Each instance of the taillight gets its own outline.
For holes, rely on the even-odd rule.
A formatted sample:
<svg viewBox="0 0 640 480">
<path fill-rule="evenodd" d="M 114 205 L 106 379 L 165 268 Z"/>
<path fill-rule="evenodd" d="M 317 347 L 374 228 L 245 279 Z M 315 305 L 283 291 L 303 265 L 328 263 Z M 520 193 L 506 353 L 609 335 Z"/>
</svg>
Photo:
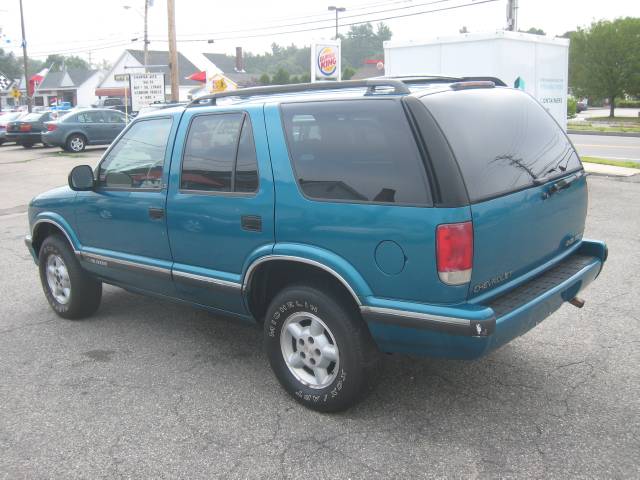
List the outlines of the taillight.
<svg viewBox="0 0 640 480">
<path fill-rule="evenodd" d="M 461 222 L 463 223 L 443 224 L 438 226 L 436 232 L 436 249 L 438 274 L 441 281 L 450 285 L 457 285 L 468 283 L 471 278 L 473 259 L 473 226 L 471 222 Z"/>
<path fill-rule="evenodd" d="M 30 124 L 24 124 L 20 125 L 19 131 L 24 132 L 28 132 L 32 130 L 32 125 Z"/>
<path fill-rule="evenodd" d="M 53 131 L 57 129 L 57 126 L 58 125 L 50 123 L 52 124 L 47 124 L 47 131 Z"/>
</svg>

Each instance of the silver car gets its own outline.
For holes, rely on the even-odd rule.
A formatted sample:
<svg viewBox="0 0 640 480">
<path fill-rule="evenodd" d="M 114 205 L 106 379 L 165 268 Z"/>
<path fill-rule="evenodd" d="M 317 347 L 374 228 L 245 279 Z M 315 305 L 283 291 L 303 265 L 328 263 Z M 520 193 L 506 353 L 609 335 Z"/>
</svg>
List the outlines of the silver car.
<svg viewBox="0 0 640 480">
<path fill-rule="evenodd" d="M 124 128 L 126 124 L 126 116 L 119 111 L 110 109 L 93 109 L 76 110 L 66 114 L 55 121 L 45 123 L 46 128 L 42 135 L 42 140 L 46 145 L 59 146 L 65 150 L 72 152 L 82 152 L 87 145 L 99 145 L 110 144 Z"/>
</svg>

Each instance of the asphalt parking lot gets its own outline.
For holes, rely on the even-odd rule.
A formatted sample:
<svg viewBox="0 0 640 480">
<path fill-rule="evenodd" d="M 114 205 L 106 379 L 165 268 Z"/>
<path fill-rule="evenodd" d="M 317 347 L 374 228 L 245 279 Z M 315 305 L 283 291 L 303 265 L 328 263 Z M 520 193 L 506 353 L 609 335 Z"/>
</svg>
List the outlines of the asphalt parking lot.
<svg viewBox="0 0 640 480">
<path fill-rule="evenodd" d="M 585 236 L 609 242 L 609 260 L 599 279 L 580 295 L 587 300 L 582 311 L 567 305 L 529 333 L 478 362 L 420 359 L 398 355 L 386 356 L 377 390 L 361 404 L 341 415 L 324 415 L 305 410 L 286 395 L 271 373 L 261 349 L 261 331 L 200 311 L 106 287 L 101 307 L 93 318 L 78 322 L 61 320 L 52 313 L 41 291 L 37 271 L 22 241 L 27 229 L 26 206 L 31 195 L 64 182 L 72 165 L 96 162 L 103 149 L 88 150 L 79 157 L 58 154 L 56 149 L 0 147 L 0 299 L 0 479 L 36 478 L 327 478 L 637 478 L 640 466 L 640 315 L 635 301 L 640 278 L 640 185 L 637 176 L 625 181 L 590 176 L 590 204 Z"/>
</svg>

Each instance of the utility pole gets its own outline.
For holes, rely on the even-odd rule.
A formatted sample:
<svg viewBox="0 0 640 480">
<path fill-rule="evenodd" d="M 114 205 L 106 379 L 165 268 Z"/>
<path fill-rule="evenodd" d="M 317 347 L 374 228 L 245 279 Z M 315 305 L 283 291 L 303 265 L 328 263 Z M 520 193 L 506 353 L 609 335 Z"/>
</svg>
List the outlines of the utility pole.
<svg viewBox="0 0 640 480">
<path fill-rule="evenodd" d="M 32 99 L 29 90 L 28 64 L 27 48 L 25 32 L 24 20 L 22 0 L 20 0 L 20 11 L 21 19 L 22 39 L 23 57 L 24 67 L 24 72 L 26 91 L 28 112 L 32 112 Z"/>
<path fill-rule="evenodd" d="M 145 73 L 149 72 L 147 69 L 148 61 L 148 43 L 149 45 L 148 36 L 148 14 L 149 0 L 145 0 L 144 17 L 144 59 Z"/>
<path fill-rule="evenodd" d="M 179 99 L 178 67 L 178 61 L 176 40 L 175 19 L 175 0 L 167 0 L 168 22 L 169 63 L 170 71 L 171 93 L 171 101 L 176 103 Z"/>
<path fill-rule="evenodd" d="M 512 31 L 517 31 L 517 11 L 518 7 L 517 4 L 517 0 L 508 0 L 507 5 L 507 30 Z"/>
<path fill-rule="evenodd" d="M 338 32 L 338 21 L 339 13 L 342 12 L 346 11 L 346 8 L 342 7 L 333 6 L 329 6 L 328 9 L 330 11 L 335 11 L 335 40 L 337 40 L 339 35 Z"/>
</svg>

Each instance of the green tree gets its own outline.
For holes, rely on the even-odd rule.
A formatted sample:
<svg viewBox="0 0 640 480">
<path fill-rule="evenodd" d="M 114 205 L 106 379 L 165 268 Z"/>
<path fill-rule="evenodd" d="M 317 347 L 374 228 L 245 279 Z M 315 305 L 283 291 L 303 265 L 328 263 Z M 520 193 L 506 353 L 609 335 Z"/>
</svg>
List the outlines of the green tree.
<svg viewBox="0 0 640 480">
<path fill-rule="evenodd" d="M 290 81 L 290 77 L 289 72 L 282 68 L 279 68 L 273 77 L 272 82 L 275 85 L 284 85 L 289 83 Z"/>
<path fill-rule="evenodd" d="M 640 50 L 639 46 L 640 32 L 640 18 L 627 17 L 609 21 L 603 20 L 594 23 L 587 29 L 579 29 L 571 35 L 569 58 L 569 82 L 574 91 L 580 96 L 604 97 L 608 98 L 610 103 L 610 117 L 614 117 L 616 99 L 626 94 L 632 94 L 640 91 Z"/>
<path fill-rule="evenodd" d="M 267 73 L 263 73 L 260 77 L 259 79 L 259 83 L 262 85 L 269 85 L 271 82 L 269 75 Z"/>
<path fill-rule="evenodd" d="M 519 30 L 519 32 L 533 34 L 543 36 L 547 34 L 541 29 L 533 27 L 532 27 L 525 31 L 523 30 Z"/>
<path fill-rule="evenodd" d="M 342 61 L 344 67 L 361 68 L 365 59 L 377 59 L 383 57 L 383 42 L 391 39 L 392 33 L 389 27 L 382 22 L 377 25 L 375 32 L 371 23 L 351 26 L 349 31 L 346 36 L 342 37 Z"/>
<path fill-rule="evenodd" d="M 64 65 L 65 68 L 71 70 L 75 69 L 86 70 L 90 69 L 89 63 L 80 57 L 76 56 L 66 56 L 55 54 L 50 54 L 43 63 L 47 66 L 50 67 L 52 72 L 62 71 Z"/>
<path fill-rule="evenodd" d="M 23 69 L 21 59 L 19 59 L 11 52 L 7 52 L 0 48 L 0 72 L 1 72 L 11 79 L 15 79 L 21 77 Z"/>
<path fill-rule="evenodd" d="M 357 71 L 353 68 L 349 66 L 348 66 L 343 69 L 342 74 L 342 79 L 345 80 L 349 80 L 353 77 L 356 72 Z"/>
</svg>

